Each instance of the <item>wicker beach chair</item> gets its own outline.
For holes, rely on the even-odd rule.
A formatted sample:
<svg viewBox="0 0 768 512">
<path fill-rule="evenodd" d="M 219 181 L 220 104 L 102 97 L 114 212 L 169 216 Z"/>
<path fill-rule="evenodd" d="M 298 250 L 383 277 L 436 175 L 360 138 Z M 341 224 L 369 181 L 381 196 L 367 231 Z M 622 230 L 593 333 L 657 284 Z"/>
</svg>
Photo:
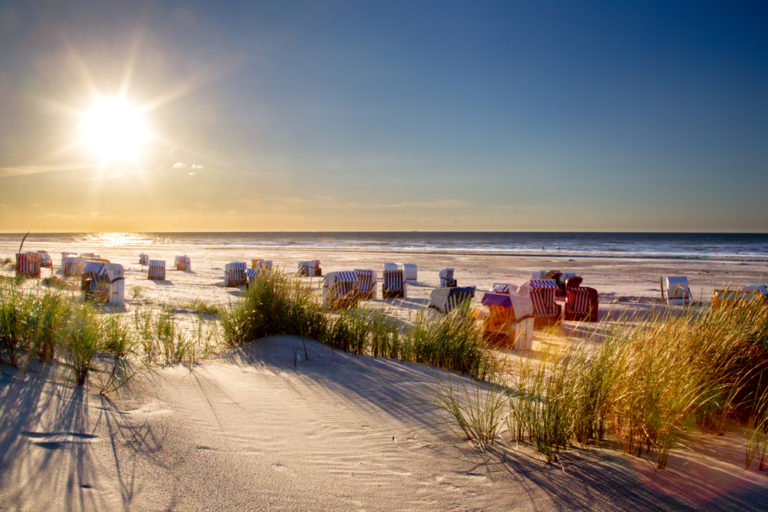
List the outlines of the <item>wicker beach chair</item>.
<svg viewBox="0 0 768 512">
<path fill-rule="evenodd" d="M 225 264 L 225 287 L 232 287 L 243 286 L 247 284 L 246 269 L 246 263 L 241 261 L 236 261 Z"/>
<path fill-rule="evenodd" d="M 319 260 L 310 260 L 306 261 L 300 261 L 298 264 L 298 276 L 303 277 L 322 276 L 322 272 Z"/>
<path fill-rule="evenodd" d="M 457 283 L 454 277 L 454 268 L 445 268 L 439 271 L 440 285 L 441 288 L 456 287 Z"/>
<path fill-rule="evenodd" d="M 86 260 L 77 256 L 68 256 L 64 258 L 62 269 L 62 274 L 66 277 L 79 277 L 82 273 Z"/>
<path fill-rule="evenodd" d="M 166 276 L 166 265 L 165 260 L 149 260 L 149 265 L 147 278 L 151 280 L 165 280 Z"/>
<path fill-rule="evenodd" d="M 53 268 L 53 266 L 52 259 L 47 251 L 43 250 L 38 250 L 37 252 L 40 258 L 40 263 L 41 267 Z"/>
<path fill-rule="evenodd" d="M 598 310 L 599 306 L 598 297 L 598 292 L 593 288 L 581 286 L 582 278 L 579 276 L 571 276 L 565 280 L 565 301 L 563 315 L 563 320 L 594 322 L 598 322 Z"/>
<path fill-rule="evenodd" d="M 404 273 L 404 277 L 406 281 L 411 281 L 416 282 L 418 279 L 418 269 L 416 264 L 403 263 L 402 265 Z"/>
<path fill-rule="evenodd" d="M 357 274 L 353 271 L 328 272 L 324 278 L 322 291 L 323 293 L 323 306 L 332 309 L 343 309 L 353 307 L 358 301 L 356 286 L 358 278 Z"/>
<path fill-rule="evenodd" d="M 16 276 L 34 277 L 39 278 L 41 271 L 41 260 L 40 255 L 36 252 L 28 252 L 24 253 L 16 253 L 15 257 L 16 259 L 15 270 Z"/>
<path fill-rule="evenodd" d="M 431 290 L 428 307 L 436 309 L 443 313 L 447 313 L 474 297 L 475 287 L 452 287 L 448 288 L 442 287 Z"/>
<path fill-rule="evenodd" d="M 382 288 L 382 299 L 399 298 L 406 298 L 406 284 L 402 270 L 384 270 Z"/>
<path fill-rule="evenodd" d="M 739 303 L 750 303 L 759 301 L 768 306 L 768 286 L 760 284 L 752 284 L 733 288 L 726 288 L 714 289 L 712 295 L 712 303 L 715 306 L 732 305 Z"/>
<path fill-rule="evenodd" d="M 175 258 L 174 263 L 176 270 L 183 271 L 187 271 L 187 272 L 191 271 L 191 262 L 189 257 L 185 255 L 176 255 Z"/>
<path fill-rule="evenodd" d="M 520 296 L 514 293 L 485 293 L 480 303 L 488 308 L 489 315 L 483 320 L 483 336 L 487 343 L 520 350 L 530 350 L 532 345 L 534 319 L 533 314 L 533 305 L 529 297 Z"/>
<path fill-rule="evenodd" d="M 690 304 L 692 300 L 692 295 L 688 284 L 688 280 L 686 276 L 667 276 L 662 282 L 662 294 L 666 303 L 670 305 L 683 305 Z"/>
<path fill-rule="evenodd" d="M 557 322 L 561 317 L 561 306 L 555 303 L 555 294 L 558 287 L 554 279 L 532 279 L 524 283 L 520 288 L 520 294 L 529 296 L 533 305 L 534 323 L 536 326 L 543 325 L 549 325 Z"/>
<path fill-rule="evenodd" d="M 149 255 L 142 253 L 139 256 L 139 264 L 142 265 L 149 265 L 149 261 L 150 261 Z"/>
<path fill-rule="evenodd" d="M 115 305 L 123 304 L 124 300 L 124 268 L 119 264 L 91 261 L 85 263 L 81 277 L 81 290 L 84 292 L 86 300 L 94 300 Z"/>
<path fill-rule="evenodd" d="M 377 276 L 375 271 L 364 269 L 355 269 L 355 273 L 357 277 L 356 286 L 356 293 L 359 299 L 364 300 L 376 299 L 376 292 Z"/>
</svg>

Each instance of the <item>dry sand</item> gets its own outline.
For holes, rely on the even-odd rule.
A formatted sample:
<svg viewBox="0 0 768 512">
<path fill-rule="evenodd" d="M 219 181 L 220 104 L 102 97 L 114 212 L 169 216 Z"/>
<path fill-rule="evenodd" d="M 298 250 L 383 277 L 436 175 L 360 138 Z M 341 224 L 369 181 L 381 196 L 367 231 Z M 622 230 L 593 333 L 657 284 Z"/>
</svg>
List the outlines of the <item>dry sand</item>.
<svg viewBox="0 0 768 512">
<path fill-rule="evenodd" d="M 666 471 L 655 471 L 653 461 L 626 456 L 618 449 L 571 449 L 564 453 L 562 464 L 548 466 L 532 448 L 501 443 L 483 455 L 448 430 L 447 417 L 433 405 L 436 387 L 456 375 L 426 366 L 345 354 L 308 340 L 308 360 L 304 360 L 301 339 L 275 336 L 193 366 L 162 368 L 111 398 L 100 397 L 93 388 L 75 389 L 50 366 L 31 366 L 24 371 L 1 366 L 0 389 L 0 510 L 552 510 L 765 510 L 768 499 L 768 475 L 743 468 L 743 444 L 736 432 L 723 437 L 693 435 L 687 451 L 675 450 Z M 714 286 L 767 281 L 765 265 L 735 261 L 630 260 L 397 253 L 347 250 L 299 251 L 288 249 L 251 255 L 239 248 L 131 247 L 80 247 L 72 243 L 65 248 L 26 246 L 49 251 L 58 265 L 60 250 L 95 251 L 127 267 L 126 315 L 136 307 L 200 299 L 213 304 L 237 300 L 242 291 L 220 286 L 225 262 L 263 257 L 292 272 L 299 259 L 321 258 L 324 271 L 358 268 L 381 269 L 385 260 L 419 264 L 419 283 L 409 287 L 409 298 L 396 306 L 379 300 L 373 303 L 405 318 L 423 306 L 442 266 L 454 266 L 459 284 L 488 288 L 493 281 L 523 282 L 533 270 L 552 268 L 582 273 L 585 283 L 600 290 L 602 309 L 619 313 L 642 312 L 656 306 L 659 274 L 688 274 L 695 296 L 708 298 Z M 168 271 L 166 282 L 147 281 L 138 260 L 139 251 L 172 263 L 174 254 L 186 253 L 192 258 L 193 272 Z M 12 255 L 16 248 L 0 246 L 0 256 Z M 534 349 L 547 341 L 537 332 Z"/>
</svg>

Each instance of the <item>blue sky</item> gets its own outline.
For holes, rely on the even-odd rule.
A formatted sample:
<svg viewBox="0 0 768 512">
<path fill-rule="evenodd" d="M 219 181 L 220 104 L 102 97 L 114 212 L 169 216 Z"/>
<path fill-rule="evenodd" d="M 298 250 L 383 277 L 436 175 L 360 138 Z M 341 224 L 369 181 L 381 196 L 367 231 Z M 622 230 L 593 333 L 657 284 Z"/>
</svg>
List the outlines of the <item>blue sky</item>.
<svg viewBox="0 0 768 512">
<path fill-rule="evenodd" d="M 0 13 L 0 230 L 125 230 L 414 229 L 716 231 L 768 231 L 768 30 L 768 4 L 712 2 L 227 2 L 3 2 Z M 138 162 L 98 167 L 82 149 L 72 148 L 79 112 L 87 107 L 95 91 L 108 97 L 123 88 L 131 100 L 144 107 L 155 137 Z"/>
</svg>

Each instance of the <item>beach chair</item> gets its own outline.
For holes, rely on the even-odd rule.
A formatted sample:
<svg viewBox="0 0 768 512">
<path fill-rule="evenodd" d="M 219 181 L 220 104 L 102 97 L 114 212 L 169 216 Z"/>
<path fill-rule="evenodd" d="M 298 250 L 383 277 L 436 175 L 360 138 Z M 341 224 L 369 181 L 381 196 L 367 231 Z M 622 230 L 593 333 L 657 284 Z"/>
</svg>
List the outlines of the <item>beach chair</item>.
<svg viewBox="0 0 768 512">
<path fill-rule="evenodd" d="M 90 261 L 85 263 L 81 278 L 81 288 L 85 295 L 85 300 L 90 300 L 117 305 L 123 304 L 124 300 L 124 270 L 122 265 L 102 262 Z"/>
<path fill-rule="evenodd" d="M 739 303 L 748 303 L 760 301 L 768 306 L 768 287 L 765 285 L 753 284 L 734 288 L 714 289 L 712 295 L 712 303 L 714 306 L 733 305 Z"/>
<path fill-rule="evenodd" d="M 232 287 L 243 286 L 247 284 L 246 269 L 246 262 L 236 261 L 225 264 L 225 287 Z"/>
<path fill-rule="evenodd" d="M 417 282 L 417 265 L 406 263 L 402 263 L 404 273 L 404 277 L 406 281 L 410 281 Z"/>
<path fill-rule="evenodd" d="M 662 280 L 662 294 L 666 303 L 670 305 L 683 305 L 690 304 L 692 300 L 692 295 L 688 284 L 688 280 L 686 276 L 668 276 Z"/>
<path fill-rule="evenodd" d="M 25 253 L 15 253 L 16 261 L 15 270 L 16 276 L 34 277 L 39 278 L 41 273 L 41 260 L 40 255 L 36 252 L 27 252 Z"/>
<path fill-rule="evenodd" d="M 445 268 L 439 271 L 440 285 L 441 288 L 453 287 L 457 287 L 457 283 L 454 277 L 454 268 Z"/>
<path fill-rule="evenodd" d="M 341 309 L 353 307 L 358 302 L 358 296 L 356 292 L 357 274 L 353 271 L 328 272 L 324 278 L 322 290 L 323 302 L 324 307 L 332 309 Z"/>
<path fill-rule="evenodd" d="M 273 264 L 272 260 L 259 260 L 254 268 L 256 272 L 256 275 L 265 275 L 265 276 L 270 274 L 272 270 Z"/>
<path fill-rule="evenodd" d="M 61 263 L 60 268 L 64 269 L 63 268 L 65 264 L 65 259 L 69 257 L 76 257 L 77 255 L 76 253 L 68 252 L 61 252 Z"/>
<path fill-rule="evenodd" d="M 258 263 L 264 260 L 259 258 L 258 258 L 256 259 L 251 259 L 251 268 L 255 269 L 256 268 Z"/>
<path fill-rule="evenodd" d="M 101 258 L 100 257 L 100 255 L 93 253 L 88 252 L 90 253 L 81 253 L 79 256 L 84 259 L 89 261 L 97 259 Z"/>
<path fill-rule="evenodd" d="M 398 266 L 396 263 L 392 262 L 387 262 L 385 263 L 384 264 L 384 270 L 387 271 L 396 271 L 398 270 Z"/>
<path fill-rule="evenodd" d="M 66 277 L 79 277 L 82 273 L 86 260 L 77 256 L 68 256 L 64 258 L 62 269 L 62 274 Z"/>
<path fill-rule="evenodd" d="M 300 261 L 298 264 L 298 276 L 303 277 L 322 276 L 322 272 L 319 260 L 310 260 L 306 261 Z"/>
<path fill-rule="evenodd" d="M 147 278 L 151 280 L 165 280 L 166 276 L 166 265 L 165 260 L 149 260 L 149 265 Z"/>
<path fill-rule="evenodd" d="M 488 308 L 489 315 L 483 320 L 483 337 L 490 344 L 521 350 L 530 350 L 532 346 L 533 331 L 534 327 L 533 305 L 529 297 L 521 296 L 514 293 L 485 293 L 480 303 Z"/>
<path fill-rule="evenodd" d="M 359 299 L 364 300 L 376 299 L 376 292 L 377 276 L 374 270 L 355 269 L 355 273 L 357 277 L 356 286 L 356 293 Z"/>
<path fill-rule="evenodd" d="M 149 265 L 149 261 L 150 261 L 149 255 L 142 253 L 139 256 L 139 264 L 142 265 Z"/>
<path fill-rule="evenodd" d="M 502 283 L 496 282 L 498 283 L 493 283 L 491 290 L 494 293 L 509 294 L 513 293 L 517 293 L 518 288 L 516 285 L 509 283 Z"/>
<path fill-rule="evenodd" d="M 442 287 L 431 290 L 430 298 L 428 307 L 436 309 L 443 313 L 448 313 L 455 308 L 459 306 L 466 301 L 470 300 L 474 297 L 475 287 Z"/>
<path fill-rule="evenodd" d="M 384 270 L 382 288 L 382 299 L 399 298 L 406 298 L 406 284 L 402 270 Z"/>
<path fill-rule="evenodd" d="M 48 252 L 44 250 L 38 250 L 37 252 L 40 258 L 40 263 L 41 267 L 53 268 L 52 260 Z"/>
<path fill-rule="evenodd" d="M 186 271 L 188 272 L 191 271 L 191 262 L 189 257 L 185 255 L 175 255 L 174 265 L 177 271 Z"/>
<path fill-rule="evenodd" d="M 576 276 L 571 276 L 565 280 L 565 300 L 563 314 L 563 320 L 594 322 L 598 322 L 598 292 L 593 288 L 580 286 L 583 278 Z"/>
<path fill-rule="evenodd" d="M 525 283 L 520 287 L 519 294 L 525 296 L 529 296 L 533 304 L 534 326 L 549 325 L 555 323 L 561 318 L 561 306 L 555 303 L 555 293 L 558 288 L 557 283 L 551 279 L 531 279 Z"/>
</svg>

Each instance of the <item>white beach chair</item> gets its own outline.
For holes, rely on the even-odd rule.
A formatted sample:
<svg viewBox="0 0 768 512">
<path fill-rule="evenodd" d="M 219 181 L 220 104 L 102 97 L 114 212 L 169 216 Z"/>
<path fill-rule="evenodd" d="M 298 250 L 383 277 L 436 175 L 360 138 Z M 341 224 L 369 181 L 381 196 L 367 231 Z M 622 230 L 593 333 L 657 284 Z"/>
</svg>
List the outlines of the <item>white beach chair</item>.
<svg viewBox="0 0 768 512">
<path fill-rule="evenodd" d="M 683 305 L 690 304 L 692 300 L 692 297 L 686 276 L 667 276 L 664 280 L 662 286 L 666 286 L 662 291 L 666 303 L 672 305 Z"/>
<path fill-rule="evenodd" d="M 404 277 L 406 281 L 411 281 L 416 282 L 418 277 L 417 266 L 416 264 L 403 263 L 402 265 L 404 273 Z"/>
<path fill-rule="evenodd" d="M 247 266 L 245 262 L 241 261 L 236 261 L 225 264 L 225 287 L 235 287 L 245 285 L 247 284 L 246 269 Z"/>
<path fill-rule="evenodd" d="M 559 289 L 555 279 L 532 279 L 521 285 L 518 291 L 518 295 L 530 297 L 533 305 L 533 313 L 535 320 L 535 324 L 551 324 L 556 322 L 561 319 L 562 311 L 561 306 L 555 303 L 555 293 Z"/>
<path fill-rule="evenodd" d="M 431 290 L 428 307 L 436 309 L 443 313 L 448 313 L 465 302 L 474 298 L 475 287 L 457 287 L 442 287 Z"/>
<path fill-rule="evenodd" d="M 457 283 L 454 277 L 454 268 L 445 268 L 439 271 L 440 285 L 441 288 L 453 287 L 457 287 Z"/>
<path fill-rule="evenodd" d="M 319 260 L 309 260 L 298 262 L 298 277 L 304 277 L 321 276 L 322 272 Z"/>
<path fill-rule="evenodd" d="M 360 299 L 370 300 L 376 298 L 376 292 L 377 276 L 375 271 L 371 270 L 355 269 L 355 273 L 357 277 L 356 288 L 356 293 Z"/>
<path fill-rule="evenodd" d="M 339 309 L 352 307 L 357 302 L 358 298 L 356 293 L 357 275 L 355 271 L 337 271 L 327 273 L 324 278 L 322 290 L 323 302 L 324 307 L 332 309 Z"/>
<path fill-rule="evenodd" d="M 51 268 L 53 267 L 52 260 L 48 252 L 44 250 L 38 250 L 37 252 L 40 258 L 40 263 L 41 267 L 47 267 Z"/>
</svg>

